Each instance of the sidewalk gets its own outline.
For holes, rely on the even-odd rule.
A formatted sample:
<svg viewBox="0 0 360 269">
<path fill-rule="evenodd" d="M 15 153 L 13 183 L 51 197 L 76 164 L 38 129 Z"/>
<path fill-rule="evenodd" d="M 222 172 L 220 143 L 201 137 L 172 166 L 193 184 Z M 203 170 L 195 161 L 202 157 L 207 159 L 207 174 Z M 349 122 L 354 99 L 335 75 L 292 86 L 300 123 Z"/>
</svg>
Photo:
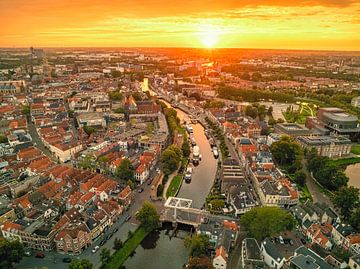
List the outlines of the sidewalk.
<svg viewBox="0 0 360 269">
<path fill-rule="evenodd" d="M 176 170 L 176 171 L 169 175 L 168 179 L 164 187 L 163 193 L 163 197 L 166 202 L 167 196 L 166 198 L 167 189 L 168 189 L 171 182 L 174 177 L 178 174 L 178 170 Z"/>
</svg>

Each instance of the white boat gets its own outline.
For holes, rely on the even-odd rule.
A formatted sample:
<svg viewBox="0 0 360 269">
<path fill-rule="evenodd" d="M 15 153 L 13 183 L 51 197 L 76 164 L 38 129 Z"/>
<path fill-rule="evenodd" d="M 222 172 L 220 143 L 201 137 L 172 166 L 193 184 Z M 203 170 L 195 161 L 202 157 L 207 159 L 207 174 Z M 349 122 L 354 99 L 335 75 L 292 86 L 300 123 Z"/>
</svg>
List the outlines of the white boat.
<svg viewBox="0 0 360 269">
<path fill-rule="evenodd" d="M 189 134 L 192 133 L 193 133 L 193 127 L 189 124 L 187 124 L 186 127 L 186 129 Z"/>
<path fill-rule="evenodd" d="M 199 146 L 194 146 L 193 149 L 193 154 L 192 159 L 194 164 L 198 164 L 200 160 L 200 150 Z"/>
<path fill-rule="evenodd" d="M 213 154 L 216 159 L 219 157 L 218 149 L 215 147 L 213 147 Z"/>
<path fill-rule="evenodd" d="M 192 177 L 192 169 L 191 167 L 187 167 L 187 168 L 184 178 L 186 182 L 190 182 Z"/>
</svg>

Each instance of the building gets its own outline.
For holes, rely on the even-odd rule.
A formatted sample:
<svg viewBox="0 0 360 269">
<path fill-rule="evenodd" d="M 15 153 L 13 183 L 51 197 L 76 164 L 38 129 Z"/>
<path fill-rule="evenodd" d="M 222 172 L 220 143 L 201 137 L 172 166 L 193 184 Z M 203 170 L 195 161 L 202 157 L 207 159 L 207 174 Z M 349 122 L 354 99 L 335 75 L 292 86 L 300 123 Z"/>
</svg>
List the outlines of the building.
<svg viewBox="0 0 360 269">
<path fill-rule="evenodd" d="M 348 265 L 350 269 L 359 269 L 360 267 L 360 254 L 357 254 L 357 255 L 350 257 Z"/>
<path fill-rule="evenodd" d="M 265 264 L 271 268 L 277 269 L 282 268 L 286 260 L 284 256 L 279 252 L 271 241 L 267 238 L 262 242 L 261 247 L 261 254 Z"/>
<path fill-rule="evenodd" d="M 25 91 L 26 85 L 25 81 L 21 80 L 17 81 L 0 81 L 0 96 L 4 95 L 13 94 L 17 94 Z"/>
<path fill-rule="evenodd" d="M 301 246 L 295 250 L 294 256 L 290 259 L 290 264 L 289 268 L 294 269 L 329 269 L 333 268 L 333 267 L 326 263 L 324 259 L 314 252 L 304 246 Z"/>
<path fill-rule="evenodd" d="M 311 129 L 315 129 L 321 132 L 328 132 L 332 134 L 342 135 L 349 136 L 351 140 L 357 139 L 360 133 L 360 129 L 358 121 L 358 117 L 350 114 L 346 112 L 342 109 L 330 107 L 328 108 L 320 108 L 318 111 L 317 117 L 308 117 L 306 120 L 306 126 Z"/>
<path fill-rule="evenodd" d="M 70 225 L 60 230 L 54 240 L 56 247 L 57 251 L 65 253 L 79 254 L 89 246 L 90 246 L 92 241 L 91 234 L 87 226 L 83 223 L 75 223 L 77 224 Z"/>
<path fill-rule="evenodd" d="M 265 264 L 261 256 L 261 251 L 257 241 L 253 238 L 246 238 L 242 241 L 241 260 L 242 268 L 254 269 L 258 269 L 265 268 Z"/>
<path fill-rule="evenodd" d="M 304 136 L 310 135 L 310 130 L 304 126 L 301 125 L 296 123 L 279 123 L 274 126 L 274 130 L 276 134 L 291 136 L 291 137 Z"/>
<path fill-rule="evenodd" d="M 301 136 L 296 139 L 299 144 L 300 144 L 302 148 L 310 149 L 314 148 L 320 156 L 325 156 L 330 158 L 339 157 L 350 154 L 351 148 L 351 140 L 344 136 Z"/>
</svg>

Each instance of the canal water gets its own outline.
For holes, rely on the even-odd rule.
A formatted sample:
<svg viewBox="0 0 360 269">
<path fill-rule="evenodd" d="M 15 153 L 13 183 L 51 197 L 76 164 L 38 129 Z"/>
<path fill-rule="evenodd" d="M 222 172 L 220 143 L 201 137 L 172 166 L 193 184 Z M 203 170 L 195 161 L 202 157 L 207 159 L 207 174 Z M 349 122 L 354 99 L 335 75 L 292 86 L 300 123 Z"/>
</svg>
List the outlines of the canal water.
<svg viewBox="0 0 360 269">
<path fill-rule="evenodd" d="M 169 237 L 173 232 L 171 226 L 169 226 L 153 232 L 143 240 L 140 246 L 138 246 L 134 254 L 128 258 L 124 265 L 124 269 L 182 269 L 184 264 L 188 261 L 188 251 L 185 247 L 183 238 L 191 231 L 183 230 L 178 230 L 176 236 Z"/>
<path fill-rule="evenodd" d="M 356 164 L 350 165 L 346 167 L 345 173 L 349 178 L 348 186 L 352 186 L 360 189 L 360 163 L 358 163 Z"/>
<path fill-rule="evenodd" d="M 178 194 L 177 197 L 183 198 L 187 198 L 193 200 L 192 207 L 201 208 L 204 204 L 207 196 L 211 188 L 215 178 L 217 169 L 217 159 L 215 159 L 211 150 L 211 147 L 207 138 L 205 135 L 205 130 L 201 124 L 197 123 L 198 124 L 192 124 L 194 137 L 196 142 L 200 149 L 200 154 L 202 155 L 202 159 L 199 164 L 193 168 L 192 178 L 190 183 L 186 183 L 184 181 Z M 176 109 L 178 117 L 180 118 L 181 122 L 185 121 L 190 122 L 188 115 L 183 111 L 179 109 Z M 164 101 L 169 107 L 171 106 L 169 103 Z"/>
</svg>

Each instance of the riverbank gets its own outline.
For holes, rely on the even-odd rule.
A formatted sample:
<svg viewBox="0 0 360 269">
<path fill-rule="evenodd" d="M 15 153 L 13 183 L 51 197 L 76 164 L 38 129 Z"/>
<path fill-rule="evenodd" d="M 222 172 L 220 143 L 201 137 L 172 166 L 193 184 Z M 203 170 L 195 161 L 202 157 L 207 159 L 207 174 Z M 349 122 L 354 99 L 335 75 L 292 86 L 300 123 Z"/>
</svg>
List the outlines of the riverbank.
<svg viewBox="0 0 360 269">
<path fill-rule="evenodd" d="M 121 267 L 127 259 L 135 250 L 146 237 L 150 232 L 151 231 L 147 231 L 142 227 L 138 227 L 132 235 L 132 236 L 125 241 L 123 247 L 119 250 L 114 253 L 111 258 L 106 268 L 109 269 L 117 269 Z"/>
</svg>

